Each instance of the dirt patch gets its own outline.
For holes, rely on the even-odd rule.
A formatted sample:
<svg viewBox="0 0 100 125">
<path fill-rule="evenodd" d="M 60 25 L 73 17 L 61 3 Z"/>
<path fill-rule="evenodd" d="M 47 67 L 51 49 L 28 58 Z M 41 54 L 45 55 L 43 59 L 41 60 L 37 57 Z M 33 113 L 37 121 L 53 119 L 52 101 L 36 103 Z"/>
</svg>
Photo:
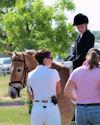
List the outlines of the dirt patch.
<svg viewBox="0 0 100 125">
<path fill-rule="evenodd" d="M 8 97 L 1 96 L 0 99 L 3 100 L 11 100 L 11 98 L 7 96 Z"/>
<path fill-rule="evenodd" d="M 11 99 L 10 97 L 0 97 L 0 106 L 21 106 L 25 104 L 25 98 L 22 99 L 22 98 Z"/>
</svg>

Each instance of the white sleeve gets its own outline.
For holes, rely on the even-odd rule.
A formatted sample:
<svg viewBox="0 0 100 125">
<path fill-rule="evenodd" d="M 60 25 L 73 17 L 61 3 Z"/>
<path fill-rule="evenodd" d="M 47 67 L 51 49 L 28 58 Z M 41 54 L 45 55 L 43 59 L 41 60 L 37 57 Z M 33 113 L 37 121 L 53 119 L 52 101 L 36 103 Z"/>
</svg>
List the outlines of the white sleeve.
<svg viewBox="0 0 100 125">
<path fill-rule="evenodd" d="M 30 84 L 29 76 L 28 74 L 27 81 L 27 85 L 29 88 Z"/>
</svg>

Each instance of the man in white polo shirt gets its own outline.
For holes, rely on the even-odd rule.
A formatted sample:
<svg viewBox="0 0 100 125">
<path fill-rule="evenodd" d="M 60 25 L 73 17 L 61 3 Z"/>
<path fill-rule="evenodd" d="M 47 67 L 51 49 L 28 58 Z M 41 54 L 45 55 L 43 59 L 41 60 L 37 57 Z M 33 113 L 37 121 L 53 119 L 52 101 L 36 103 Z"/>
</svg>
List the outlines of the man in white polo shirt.
<svg viewBox="0 0 100 125">
<path fill-rule="evenodd" d="M 61 119 L 59 110 L 57 102 L 57 94 L 59 94 L 61 93 L 60 78 L 58 72 L 54 69 L 49 68 L 52 66 L 52 58 L 53 60 L 50 50 L 41 50 L 36 53 L 35 57 L 39 64 L 36 68 L 36 69 L 32 71 L 28 74 L 28 78 L 27 83 L 30 99 L 33 100 L 33 105 L 31 115 L 31 125 L 61 125 Z M 32 92 L 31 90 L 32 88 Z"/>
</svg>

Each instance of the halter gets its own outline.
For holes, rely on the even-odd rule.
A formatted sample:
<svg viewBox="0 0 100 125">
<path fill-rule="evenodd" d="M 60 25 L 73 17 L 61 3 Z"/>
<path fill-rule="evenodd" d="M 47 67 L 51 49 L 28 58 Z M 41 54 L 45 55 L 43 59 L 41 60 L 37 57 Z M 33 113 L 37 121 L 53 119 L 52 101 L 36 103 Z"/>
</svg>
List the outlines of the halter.
<svg viewBox="0 0 100 125">
<path fill-rule="evenodd" d="M 29 72 L 28 68 L 25 61 L 25 57 L 24 54 L 22 54 L 23 58 L 23 60 L 18 59 L 14 59 L 11 61 L 16 62 L 16 61 L 24 63 L 24 67 L 22 76 L 20 81 L 13 81 L 9 82 L 9 86 L 11 86 L 16 89 L 18 89 L 16 87 L 11 84 L 17 83 L 21 84 L 23 87 L 24 88 L 25 88 L 25 84 L 26 80 L 25 81 L 26 76 L 26 72 Z M 24 75 L 24 80 L 22 83 L 22 79 Z M 25 77 L 24 74 L 24 72 L 25 73 Z"/>
</svg>

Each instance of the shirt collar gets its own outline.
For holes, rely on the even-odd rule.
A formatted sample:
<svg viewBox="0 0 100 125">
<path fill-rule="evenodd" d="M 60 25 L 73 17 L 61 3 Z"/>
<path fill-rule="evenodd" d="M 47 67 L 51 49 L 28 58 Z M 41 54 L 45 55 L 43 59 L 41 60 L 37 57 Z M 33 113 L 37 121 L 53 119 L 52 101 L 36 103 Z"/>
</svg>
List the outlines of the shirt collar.
<svg viewBox="0 0 100 125">
<path fill-rule="evenodd" d="M 84 34 L 80 34 L 80 39 L 83 35 Z"/>
<path fill-rule="evenodd" d="M 45 65 L 41 65 L 43 64 L 39 65 L 38 64 L 37 68 L 49 68 Z"/>
</svg>

